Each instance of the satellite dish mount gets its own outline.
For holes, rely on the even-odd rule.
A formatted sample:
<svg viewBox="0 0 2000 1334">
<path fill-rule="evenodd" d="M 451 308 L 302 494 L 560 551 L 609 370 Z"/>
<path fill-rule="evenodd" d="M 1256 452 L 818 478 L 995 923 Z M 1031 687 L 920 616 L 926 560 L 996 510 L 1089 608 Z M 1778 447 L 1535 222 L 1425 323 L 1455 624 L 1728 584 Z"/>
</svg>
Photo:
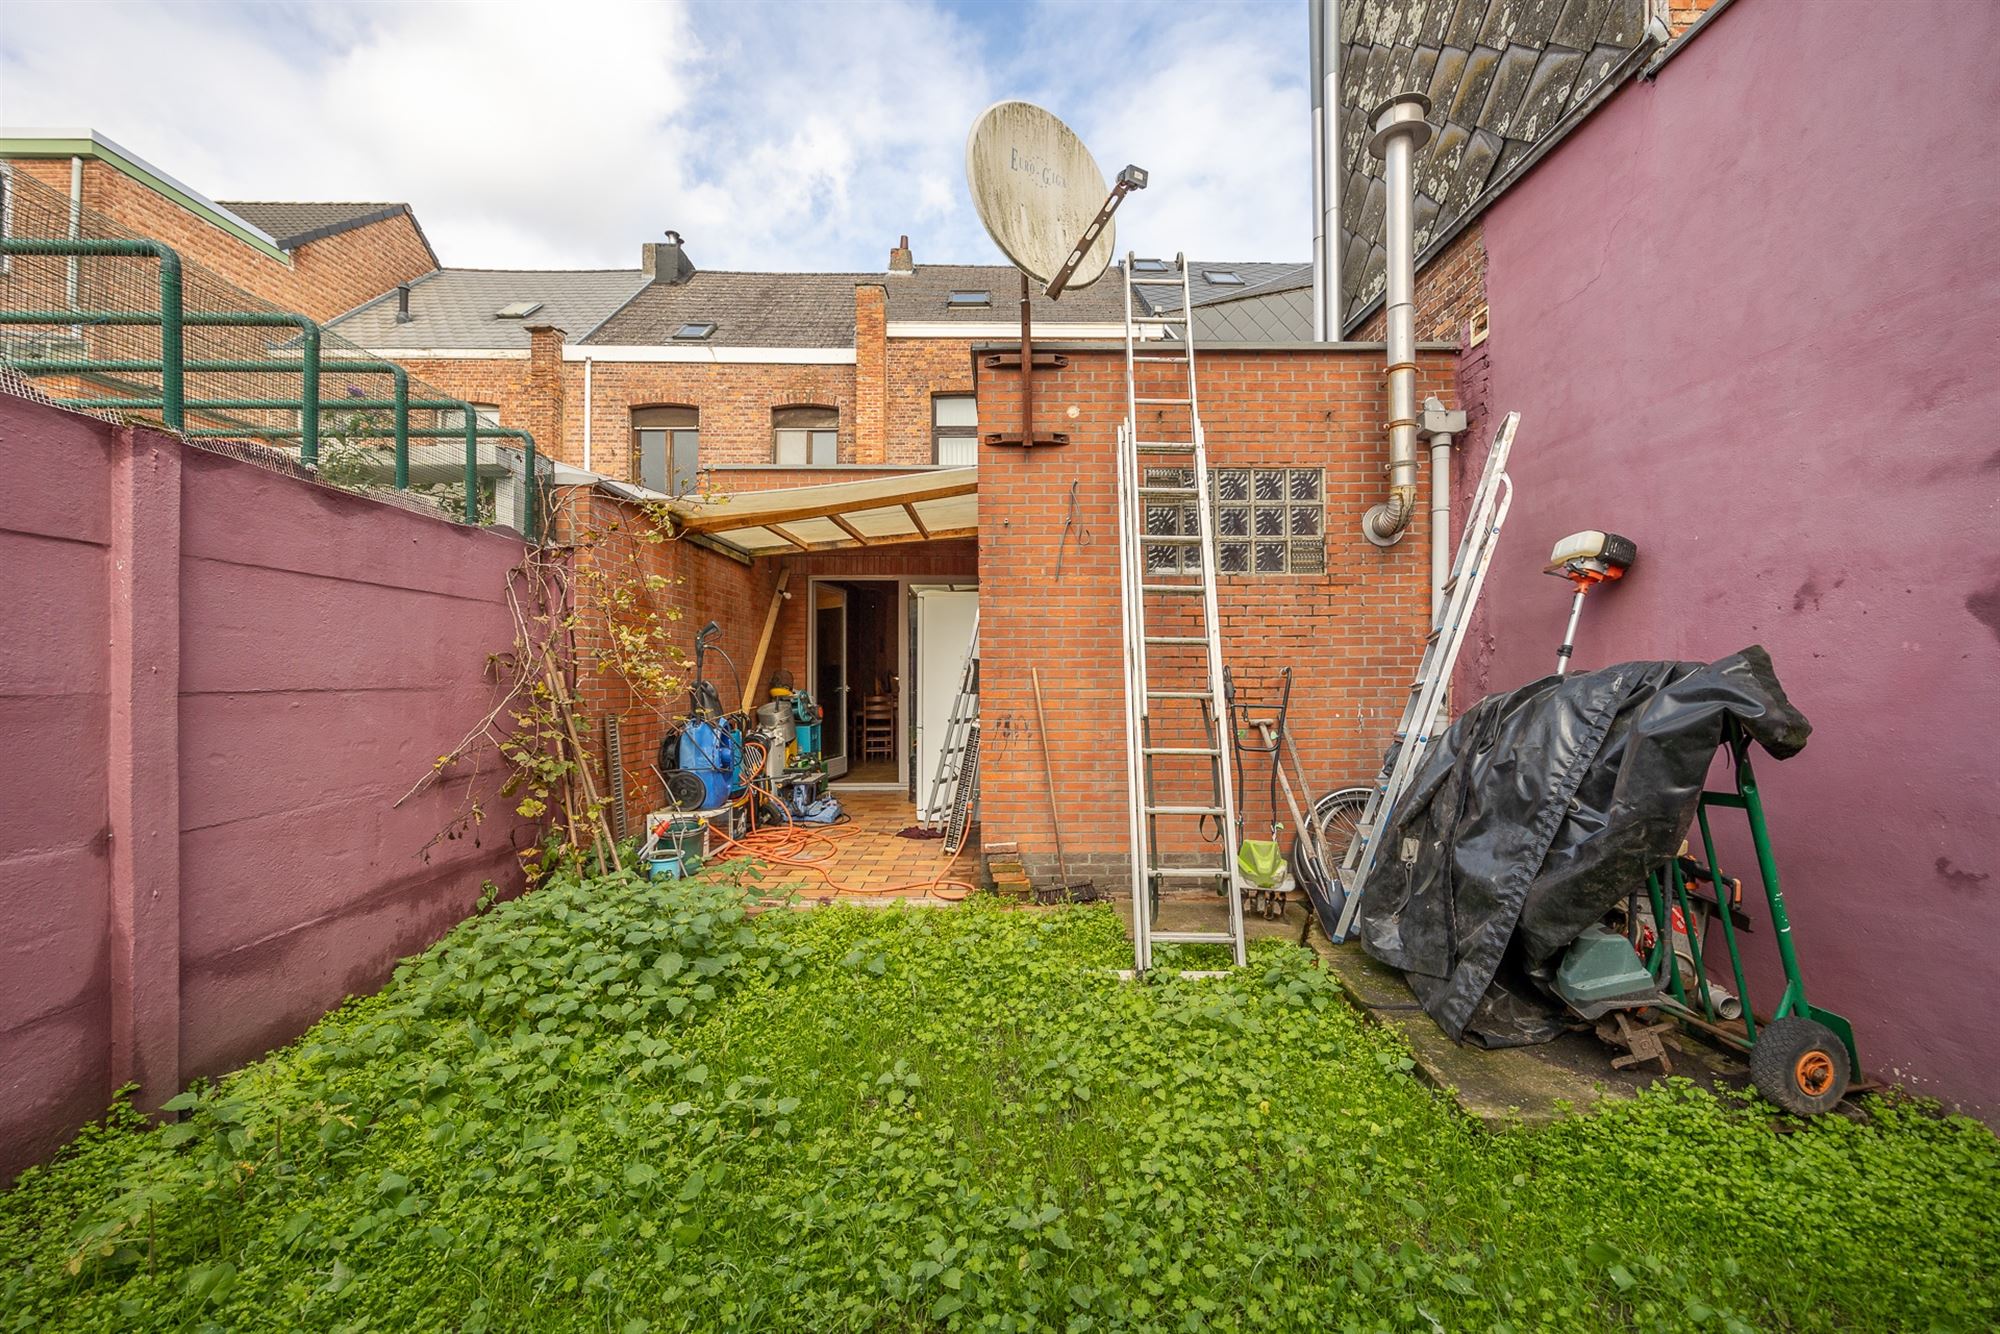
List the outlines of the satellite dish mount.
<svg viewBox="0 0 2000 1334">
<path fill-rule="evenodd" d="M 1032 281 L 1053 301 L 1071 287 L 1085 287 L 1103 277 L 1115 248 L 1112 217 L 1128 193 L 1147 187 L 1148 173 L 1128 164 L 1108 189 L 1093 157 L 1075 134 L 1050 112 L 1027 102 L 1002 101 L 982 112 L 969 135 L 967 154 L 968 179 L 975 207 L 990 236 L 1020 272 L 1021 351 L 986 355 L 985 367 L 1022 370 L 1022 417 L 1020 431 L 983 433 L 981 443 L 999 446 L 1062 446 L 1070 443 L 1067 433 L 1034 433 L 1034 371 L 1068 365 L 1065 355 L 1033 352 Z"/>
</svg>

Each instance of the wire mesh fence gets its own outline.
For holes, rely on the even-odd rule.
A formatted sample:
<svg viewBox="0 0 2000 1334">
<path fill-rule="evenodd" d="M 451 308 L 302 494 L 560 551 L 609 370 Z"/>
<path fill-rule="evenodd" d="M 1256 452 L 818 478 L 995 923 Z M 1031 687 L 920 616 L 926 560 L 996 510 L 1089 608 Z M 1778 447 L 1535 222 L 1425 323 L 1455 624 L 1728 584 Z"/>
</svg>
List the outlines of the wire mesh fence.
<svg viewBox="0 0 2000 1334">
<path fill-rule="evenodd" d="M 5 234 L 0 239 L 0 363 L 58 404 L 126 420 L 162 424 L 198 444 L 258 445 L 233 451 L 267 464 L 282 462 L 321 483 L 416 503 L 462 523 L 503 523 L 534 536 L 549 461 L 538 457 L 528 433 L 483 423 L 468 405 L 292 312 L 285 311 L 22 173 L 7 180 Z"/>
</svg>

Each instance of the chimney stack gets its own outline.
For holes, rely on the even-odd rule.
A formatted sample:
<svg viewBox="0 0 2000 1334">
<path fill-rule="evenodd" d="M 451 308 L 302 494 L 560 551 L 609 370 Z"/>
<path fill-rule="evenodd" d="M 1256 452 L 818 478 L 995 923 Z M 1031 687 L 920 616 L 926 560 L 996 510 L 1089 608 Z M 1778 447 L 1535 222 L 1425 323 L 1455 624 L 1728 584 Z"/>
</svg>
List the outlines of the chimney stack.
<svg viewBox="0 0 2000 1334">
<path fill-rule="evenodd" d="M 696 271 L 685 252 L 681 234 L 669 228 L 664 234 L 667 239 L 664 243 L 646 243 L 642 245 L 642 268 L 654 284 L 678 285 L 688 280 Z"/>
<path fill-rule="evenodd" d="M 412 318 L 410 307 L 411 286 L 407 282 L 397 285 L 397 310 L 395 318 L 397 323 L 405 323 L 410 322 Z"/>
<path fill-rule="evenodd" d="M 913 273 L 914 269 L 913 255 L 909 245 L 909 239 L 906 234 L 899 238 L 899 244 L 891 250 L 888 268 L 891 273 Z"/>
</svg>

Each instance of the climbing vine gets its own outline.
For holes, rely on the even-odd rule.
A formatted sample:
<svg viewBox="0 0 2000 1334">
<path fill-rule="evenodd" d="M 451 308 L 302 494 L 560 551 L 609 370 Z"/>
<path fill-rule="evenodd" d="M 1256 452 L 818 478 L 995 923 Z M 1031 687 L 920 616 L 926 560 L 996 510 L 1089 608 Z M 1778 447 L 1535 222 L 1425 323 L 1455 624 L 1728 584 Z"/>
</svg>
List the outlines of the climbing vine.
<svg viewBox="0 0 2000 1334">
<path fill-rule="evenodd" d="M 672 637 L 682 612 L 660 600 L 683 580 L 647 570 L 645 553 L 675 540 L 667 507 L 651 503 L 597 524 L 589 491 L 567 490 L 553 497 L 545 530 L 556 537 L 533 547 L 507 575 L 507 599 L 516 631 L 511 650 L 490 656 L 487 668 L 499 687 L 497 702 L 450 751 L 438 757 L 398 804 L 448 779 L 466 778 L 464 803 L 432 842 L 481 837 L 490 799 L 510 803 L 515 815 L 541 823 L 543 838 L 521 854 L 531 882 L 555 866 L 620 870 L 624 860 L 608 820 L 607 774 L 586 745 L 590 722 L 569 684 L 593 676 L 616 678 L 639 704 L 666 715 L 684 684 L 685 653 Z"/>
</svg>

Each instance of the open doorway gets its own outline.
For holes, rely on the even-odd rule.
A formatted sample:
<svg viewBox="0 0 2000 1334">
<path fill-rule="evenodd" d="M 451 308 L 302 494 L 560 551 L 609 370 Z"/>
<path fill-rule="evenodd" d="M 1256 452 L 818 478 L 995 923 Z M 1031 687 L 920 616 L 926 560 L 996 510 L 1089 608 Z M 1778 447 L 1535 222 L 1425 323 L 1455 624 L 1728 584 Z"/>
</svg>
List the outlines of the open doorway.
<svg viewBox="0 0 2000 1334">
<path fill-rule="evenodd" d="M 898 668 L 901 657 L 901 581 L 891 578 L 813 579 L 812 679 L 815 696 L 824 712 L 823 748 L 830 777 L 858 786 L 904 787 L 905 683 Z"/>
</svg>

